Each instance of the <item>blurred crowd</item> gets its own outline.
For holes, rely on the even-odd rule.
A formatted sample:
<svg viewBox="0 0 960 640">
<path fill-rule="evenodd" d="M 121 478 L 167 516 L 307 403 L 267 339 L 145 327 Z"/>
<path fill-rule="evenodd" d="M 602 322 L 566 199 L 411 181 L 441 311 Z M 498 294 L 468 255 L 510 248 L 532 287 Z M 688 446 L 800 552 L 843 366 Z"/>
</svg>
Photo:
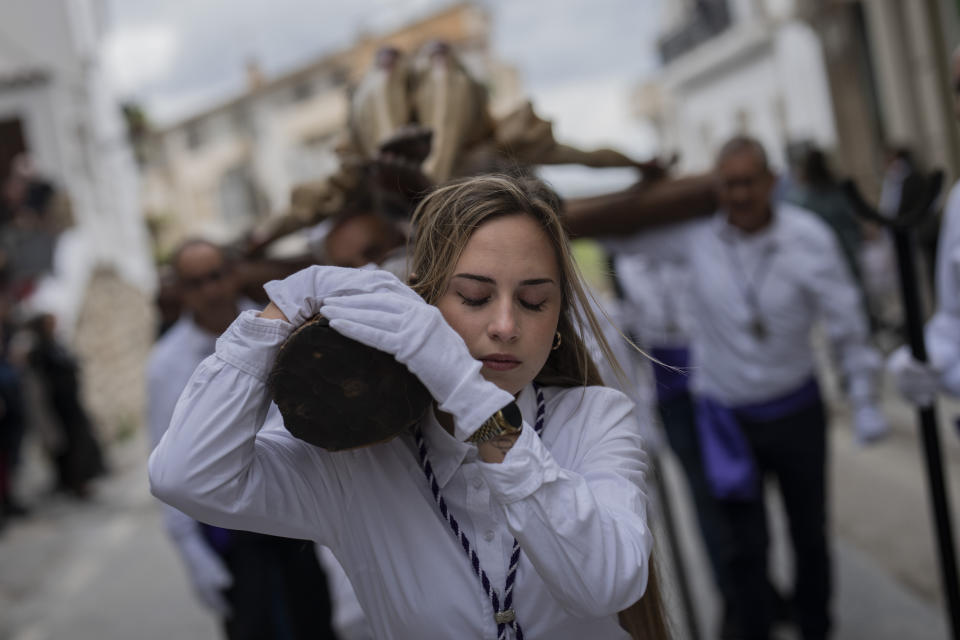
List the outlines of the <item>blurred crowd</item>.
<svg viewBox="0 0 960 640">
<path fill-rule="evenodd" d="M 22 154 L 14 158 L 0 190 L 0 530 L 11 519 L 29 516 L 30 507 L 19 498 L 17 479 L 24 475 L 24 440 L 28 433 L 35 436 L 49 462 L 50 491 L 83 500 L 90 496 L 93 480 L 106 473 L 107 465 L 96 429 L 82 400 L 81 384 L 82 374 L 78 359 L 58 333 L 55 316 L 33 308 L 28 302 L 38 283 L 51 270 L 58 236 L 70 223 L 69 199 L 56 186 L 35 171 L 28 156 Z"/>
</svg>

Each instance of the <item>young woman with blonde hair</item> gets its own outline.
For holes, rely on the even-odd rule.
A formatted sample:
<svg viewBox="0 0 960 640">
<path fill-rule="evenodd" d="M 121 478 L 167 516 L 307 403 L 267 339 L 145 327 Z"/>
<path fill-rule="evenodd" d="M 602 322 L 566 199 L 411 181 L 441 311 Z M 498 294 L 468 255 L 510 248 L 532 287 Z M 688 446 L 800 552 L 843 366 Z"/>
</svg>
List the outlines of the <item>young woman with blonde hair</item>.
<svg viewBox="0 0 960 640">
<path fill-rule="evenodd" d="M 553 193 L 530 177 L 482 176 L 439 187 L 417 207 L 410 258 L 412 288 L 383 271 L 313 267 L 266 287 L 272 303 L 262 312 L 243 314 L 219 341 L 216 354 L 200 365 L 182 397 L 168 432 L 150 459 L 153 493 L 198 519 L 222 526 L 314 539 L 330 547 L 345 568 L 378 638 L 663 638 L 667 636 L 650 557 L 652 538 L 647 522 L 645 487 L 646 458 L 631 404 L 621 393 L 602 387 L 580 331 L 593 331 L 609 356 L 572 260 Z M 270 400 L 264 381 L 281 343 L 304 321 L 320 313 L 343 335 L 393 355 L 421 380 L 437 402 L 408 435 L 359 449 L 330 453 L 294 438 L 267 418 Z"/>
</svg>

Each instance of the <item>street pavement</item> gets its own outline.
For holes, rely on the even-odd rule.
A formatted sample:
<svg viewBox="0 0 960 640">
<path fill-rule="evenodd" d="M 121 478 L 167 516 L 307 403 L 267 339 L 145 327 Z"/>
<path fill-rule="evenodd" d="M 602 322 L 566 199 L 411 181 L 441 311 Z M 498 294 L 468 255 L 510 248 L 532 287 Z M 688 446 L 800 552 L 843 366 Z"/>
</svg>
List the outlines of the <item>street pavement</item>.
<svg viewBox="0 0 960 640">
<path fill-rule="evenodd" d="M 149 492 L 145 469 L 145 442 L 139 438 L 111 448 L 112 475 L 97 484 L 95 496 L 85 502 L 42 494 L 51 479 L 32 472 L 27 479 L 36 508 L 29 518 L 16 522 L 0 534 L 0 640 L 212 640 L 220 637 L 217 622 L 198 605 L 190 590 L 185 572 L 164 532 L 159 510 Z M 45 464 L 31 448 L 29 462 L 35 470 Z"/>
<path fill-rule="evenodd" d="M 845 640 L 942 640 L 949 638 L 944 615 L 939 603 L 939 586 L 927 505 L 913 478 L 895 488 L 909 495 L 912 502 L 901 504 L 883 498 L 886 482 L 870 486 L 871 473 L 861 476 L 861 465 L 871 470 L 871 462 L 860 458 L 877 453 L 852 446 L 845 426 L 837 424 L 831 433 L 832 461 L 832 551 L 834 587 L 834 638 Z M 677 463 L 667 459 L 665 464 L 685 560 L 687 578 L 702 640 L 715 638 L 721 619 L 720 604 L 709 578 L 707 560 Z M 767 496 L 770 507 L 773 581 L 782 593 L 788 593 L 793 572 L 783 507 L 775 490 L 768 488 Z M 684 613 L 674 569 L 666 552 L 662 532 L 659 539 L 662 559 L 668 566 L 668 596 L 678 638 L 692 638 Z M 901 450 L 898 463 L 920 476 L 919 458 L 909 460 Z M 776 639 L 799 640 L 799 635 L 787 628 L 776 628 Z M 874 529 L 885 520 L 893 521 L 885 533 Z M 954 495 L 960 489 L 954 482 Z"/>
<path fill-rule="evenodd" d="M 164 535 L 157 507 L 148 490 L 145 474 L 145 445 L 141 435 L 111 448 L 112 474 L 98 484 L 96 496 L 84 503 L 42 493 L 50 477 L 32 445 L 26 463 L 31 470 L 21 484 L 34 505 L 34 514 L 0 532 L 0 640 L 212 640 L 219 637 L 216 622 L 200 608 L 190 592 L 182 566 Z M 885 408 L 894 421 L 894 433 L 886 442 L 867 448 L 854 444 L 843 407 L 837 403 L 830 440 L 830 480 L 835 581 L 835 638 L 847 640 L 942 639 L 948 636 L 941 603 L 939 577 L 923 468 L 911 411 L 889 393 Z M 683 483 L 673 461 L 664 462 L 702 638 L 712 638 L 720 616 Z M 683 612 L 662 533 L 657 543 L 665 573 L 667 596 L 677 638 L 692 638 Z M 960 513 L 960 442 L 950 422 L 943 421 L 943 435 L 954 513 Z M 791 569 L 782 514 L 772 493 L 775 582 L 788 585 Z M 943 407 L 944 416 L 960 415 L 960 406 Z M 796 638 L 788 631 L 781 631 L 780 639 Z"/>
</svg>

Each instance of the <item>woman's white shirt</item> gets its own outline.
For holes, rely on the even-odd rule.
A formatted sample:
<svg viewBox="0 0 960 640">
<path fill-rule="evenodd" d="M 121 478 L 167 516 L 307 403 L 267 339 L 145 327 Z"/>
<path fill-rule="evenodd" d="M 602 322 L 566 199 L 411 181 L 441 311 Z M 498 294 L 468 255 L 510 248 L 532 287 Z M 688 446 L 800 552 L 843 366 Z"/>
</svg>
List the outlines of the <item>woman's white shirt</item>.
<svg viewBox="0 0 960 640">
<path fill-rule="evenodd" d="M 177 406 L 169 429 L 149 460 L 153 493 L 199 520 L 226 527 L 315 540 L 330 547 L 348 573 L 377 638 L 496 638 L 492 607 L 456 538 L 439 514 L 409 436 L 354 451 L 330 453 L 300 441 L 281 428 L 265 422 L 271 404 L 264 383 L 278 346 L 292 330 L 289 324 L 245 312 L 219 340 L 216 353 L 198 367 Z M 631 402 L 621 393 L 605 388 L 545 388 L 546 416 L 542 439 L 532 430 L 537 403 L 531 386 L 517 398 L 525 423 L 520 437 L 501 465 L 480 462 L 474 446 L 457 441 L 443 430 L 430 412 L 421 424 L 443 497 L 471 541 L 492 583 L 502 591 L 514 536 L 523 550 L 514 593 L 514 608 L 527 638 L 629 638 L 617 623 L 616 613 L 636 601 L 646 588 L 652 538 L 646 522 L 645 456 Z"/>
</svg>

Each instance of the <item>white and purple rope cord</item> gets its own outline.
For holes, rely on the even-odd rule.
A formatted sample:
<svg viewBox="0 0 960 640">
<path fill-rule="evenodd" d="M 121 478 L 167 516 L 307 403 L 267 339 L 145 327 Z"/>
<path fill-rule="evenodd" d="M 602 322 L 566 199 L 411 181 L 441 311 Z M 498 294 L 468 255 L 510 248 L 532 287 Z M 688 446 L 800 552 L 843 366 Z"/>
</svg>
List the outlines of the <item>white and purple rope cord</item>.
<svg viewBox="0 0 960 640">
<path fill-rule="evenodd" d="M 442 495 L 429 460 L 425 442 L 419 427 L 414 431 L 421 465 L 441 514 L 448 523 L 468 558 L 472 567 L 493 607 L 498 633 L 498 640 L 506 640 L 508 626 L 513 630 L 516 640 L 524 640 L 523 631 L 512 608 L 514 584 L 521 551 L 519 542 L 514 539 L 505 585 L 502 609 L 499 592 L 492 585 L 487 575 L 480 565 L 479 558 L 468 538 L 453 515 L 449 510 Z M 534 383 L 537 400 L 537 409 L 535 425 L 535 431 L 539 437 L 543 429 L 545 410 L 545 402 L 541 388 Z"/>
</svg>

